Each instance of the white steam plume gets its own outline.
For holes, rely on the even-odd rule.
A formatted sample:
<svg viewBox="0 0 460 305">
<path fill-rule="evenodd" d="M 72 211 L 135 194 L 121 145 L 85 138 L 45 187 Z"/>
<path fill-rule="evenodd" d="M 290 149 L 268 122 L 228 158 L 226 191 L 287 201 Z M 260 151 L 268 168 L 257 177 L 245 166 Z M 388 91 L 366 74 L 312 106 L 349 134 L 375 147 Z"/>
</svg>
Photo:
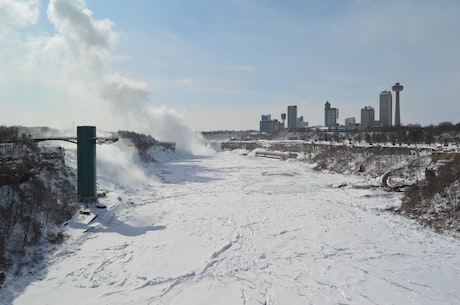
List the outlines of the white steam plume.
<svg viewBox="0 0 460 305">
<path fill-rule="evenodd" d="M 49 106 L 53 111 L 52 123 L 69 126 L 69 122 L 80 124 L 94 124 L 100 129 L 118 130 L 123 129 L 139 131 L 150 134 L 160 140 L 177 142 L 177 148 L 197 153 L 202 146 L 192 130 L 185 125 L 181 115 L 175 111 L 164 106 L 156 108 L 149 103 L 150 92 L 147 84 L 124 77 L 111 70 L 109 59 L 117 42 L 117 35 L 114 30 L 115 24 L 108 19 L 100 20 L 95 19 L 83 0 L 51 0 L 47 10 L 47 16 L 57 32 L 52 35 L 28 37 L 25 49 L 24 61 L 18 67 L 22 74 L 23 83 L 41 90 L 40 94 L 53 102 Z M 21 25 L 34 24 L 38 18 L 38 1 L 22 1 L 0 0 L 0 13 L 5 11 L 2 7 L 13 7 L 17 10 L 23 10 L 22 18 L 15 18 L 9 14 L 6 22 Z"/>
<path fill-rule="evenodd" d="M 16 0 L 0 0 L 0 29 L 6 30 L 7 27 L 22 26 L 33 24 L 37 22 L 39 14 L 38 6 L 39 0 L 18 1 Z"/>
<path fill-rule="evenodd" d="M 204 147 L 200 141 L 205 142 L 201 138 L 192 131 L 184 122 L 183 116 L 176 111 L 165 106 L 155 108 L 148 104 L 148 101 L 150 93 L 147 84 L 139 82 L 115 74 L 106 78 L 101 90 L 102 96 L 112 102 L 112 115 L 115 120 L 134 127 L 138 131 L 151 134 L 161 141 L 173 141 L 177 143 L 177 148 L 195 153 L 206 153 L 210 151 Z"/>
</svg>

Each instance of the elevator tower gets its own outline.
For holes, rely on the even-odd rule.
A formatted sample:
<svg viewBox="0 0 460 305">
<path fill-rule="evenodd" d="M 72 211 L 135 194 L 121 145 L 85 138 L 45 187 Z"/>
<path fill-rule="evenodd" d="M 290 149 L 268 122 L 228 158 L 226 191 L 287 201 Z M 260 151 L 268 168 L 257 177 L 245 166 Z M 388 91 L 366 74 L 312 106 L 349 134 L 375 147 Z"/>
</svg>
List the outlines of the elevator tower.
<svg viewBox="0 0 460 305">
<path fill-rule="evenodd" d="M 395 108 L 396 106 L 395 113 L 395 126 L 401 126 L 400 115 L 400 95 L 399 93 L 405 88 L 398 82 L 393 86 L 392 87 L 392 91 L 395 91 L 396 93 L 396 103 Z"/>
</svg>

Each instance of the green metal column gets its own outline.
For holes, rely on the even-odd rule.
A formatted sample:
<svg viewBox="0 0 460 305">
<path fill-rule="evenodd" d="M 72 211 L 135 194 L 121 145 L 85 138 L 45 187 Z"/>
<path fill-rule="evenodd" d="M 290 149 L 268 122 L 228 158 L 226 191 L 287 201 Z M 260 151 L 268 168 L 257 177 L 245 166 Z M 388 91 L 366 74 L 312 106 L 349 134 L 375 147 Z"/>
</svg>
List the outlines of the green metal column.
<svg viewBox="0 0 460 305">
<path fill-rule="evenodd" d="M 80 199 L 86 201 L 95 200 L 97 196 L 96 195 L 96 126 L 77 126 L 77 161 L 78 183 L 78 195 Z"/>
</svg>

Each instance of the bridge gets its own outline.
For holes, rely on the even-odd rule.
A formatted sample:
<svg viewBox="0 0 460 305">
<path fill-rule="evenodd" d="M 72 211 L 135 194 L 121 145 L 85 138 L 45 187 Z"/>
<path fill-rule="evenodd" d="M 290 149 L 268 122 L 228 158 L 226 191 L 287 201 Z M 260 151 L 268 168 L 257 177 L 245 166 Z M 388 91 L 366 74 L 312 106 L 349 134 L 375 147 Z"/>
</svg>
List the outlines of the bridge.
<svg viewBox="0 0 460 305">
<path fill-rule="evenodd" d="M 29 140 L 34 142 L 53 141 L 63 141 L 78 144 L 78 138 L 76 137 L 45 137 L 43 138 L 30 138 Z M 110 144 L 118 141 L 120 139 L 117 137 L 97 137 L 95 138 L 94 139 L 96 144 Z"/>
<path fill-rule="evenodd" d="M 118 141 L 120 137 L 96 137 L 96 126 L 77 126 L 77 136 L 65 137 L 41 137 L 33 138 L 24 134 L 23 134 L 21 138 L 2 142 L 0 143 L 21 143 L 25 144 L 35 142 L 33 143 L 48 141 L 63 141 L 72 143 L 77 145 L 77 177 L 78 197 L 83 202 L 92 202 L 97 201 L 96 184 L 96 144 L 110 144 Z M 160 142 L 151 138 L 150 142 L 146 143 L 141 142 L 137 143 L 133 142 L 133 139 L 127 136 L 140 152 L 145 151 L 154 146 L 159 146 L 165 149 L 175 150 L 175 142 Z M 122 133 L 119 136 L 125 138 Z"/>
<path fill-rule="evenodd" d="M 150 143 L 142 143 L 130 144 L 137 147 L 138 149 L 141 148 L 147 149 L 155 145 L 161 146 L 164 150 L 165 149 L 175 150 L 176 143 L 172 142 L 156 141 L 154 144 Z M 47 141 L 62 141 L 69 142 L 74 144 L 78 144 L 78 137 L 44 137 L 42 138 L 28 138 L 27 140 L 37 143 Z M 119 137 L 95 137 L 96 144 L 111 144 L 117 142 L 119 139 Z M 18 143 L 23 141 L 14 141 Z"/>
<path fill-rule="evenodd" d="M 73 143 L 77 145 L 77 176 L 78 196 L 81 201 L 89 202 L 92 201 L 97 201 L 96 186 L 96 144 L 113 143 L 120 139 L 117 137 L 96 137 L 96 126 L 77 126 L 77 136 L 67 137 L 47 137 L 33 138 L 24 134 L 20 139 L 13 140 L 2 142 L 5 143 L 34 143 L 46 141 L 63 141 Z"/>
<path fill-rule="evenodd" d="M 2 141 L 0 143 L 20 143 L 35 142 L 35 143 L 47 141 L 60 141 L 69 142 L 74 144 L 78 144 L 78 137 L 44 137 L 36 138 L 28 137 L 24 136 L 24 137 L 18 140 L 14 140 Z M 95 143 L 98 144 L 109 144 L 117 142 L 119 139 L 119 137 L 97 137 L 93 139 L 95 139 Z"/>
</svg>

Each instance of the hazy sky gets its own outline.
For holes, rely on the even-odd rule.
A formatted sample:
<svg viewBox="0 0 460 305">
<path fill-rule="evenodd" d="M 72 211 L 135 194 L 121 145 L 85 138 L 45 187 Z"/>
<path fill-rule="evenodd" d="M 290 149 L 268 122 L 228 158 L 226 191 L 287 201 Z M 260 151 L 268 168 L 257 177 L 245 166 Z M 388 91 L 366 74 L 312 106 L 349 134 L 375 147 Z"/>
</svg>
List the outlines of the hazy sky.
<svg viewBox="0 0 460 305">
<path fill-rule="evenodd" d="M 140 128 L 145 131 L 190 126 L 193 130 L 242 129 L 258 129 L 261 114 L 270 114 L 276 119 L 290 105 L 298 105 L 298 114 L 312 125 L 323 124 L 324 103 L 328 101 L 339 110 L 339 122 L 352 115 L 360 122 L 360 108 L 371 105 L 378 111 L 379 93 L 398 81 L 405 87 L 401 95 L 401 120 L 403 124 L 436 124 L 443 121 L 460 122 L 460 0 L 427 1 L 421 0 L 340 0 L 334 1 L 276 0 L 78 0 L 24 1 L 0 0 L 0 125 L 45 125 L 61 128 L 70 128 L 75 125 L 92 124 L 111 130 Z"/>
</svg>

